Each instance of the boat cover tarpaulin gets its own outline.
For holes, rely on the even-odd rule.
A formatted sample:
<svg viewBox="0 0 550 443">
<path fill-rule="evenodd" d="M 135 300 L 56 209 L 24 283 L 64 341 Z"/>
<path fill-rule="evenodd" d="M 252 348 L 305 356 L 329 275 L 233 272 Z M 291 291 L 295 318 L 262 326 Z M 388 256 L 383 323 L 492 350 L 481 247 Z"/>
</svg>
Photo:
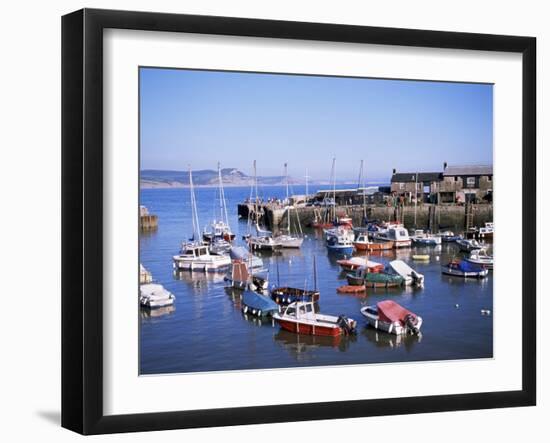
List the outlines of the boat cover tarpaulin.
<svg viewBox="0 0 550 443">
<path fill-rule="evenodd" d="M 405 319 L 407 315 L 411 315 L 416 318 L 415 314 L 404 308 L 400 305 L 390 300 L 386 300 L 378 303 L 377 304 L 379 319 L 386 322 L 391 323 L 398 321 L 403 325 L 405 325 Z"/>
<path fill-rule="evenodd" d="M 480 265 L 468 262 L 469 261 L 461 260 L 458 265 L 458 267 L 461 271 L 466 272 L 478 272 L 482 269 Z"/>
</svg>

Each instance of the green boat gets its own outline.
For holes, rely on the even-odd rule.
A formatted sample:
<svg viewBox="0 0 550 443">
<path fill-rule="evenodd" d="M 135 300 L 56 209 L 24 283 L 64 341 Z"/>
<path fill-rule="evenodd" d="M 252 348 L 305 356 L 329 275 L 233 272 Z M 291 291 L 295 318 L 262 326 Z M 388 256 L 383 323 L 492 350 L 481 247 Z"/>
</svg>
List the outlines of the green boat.
<svg viewBox="0 0 550 443">
<path fill-rule="evenodd" d="M 356 273 L 347 275 L 347 280 L 349 285 L 357 286 L 364 285 L 365 287 L 376 288 L 383 288 L 398 287 L 404 285 L 405 280 L 402 276 L 382 272 L 378 273 L 372 272 L 365 272 L 360 268 Z"/>
</svg>

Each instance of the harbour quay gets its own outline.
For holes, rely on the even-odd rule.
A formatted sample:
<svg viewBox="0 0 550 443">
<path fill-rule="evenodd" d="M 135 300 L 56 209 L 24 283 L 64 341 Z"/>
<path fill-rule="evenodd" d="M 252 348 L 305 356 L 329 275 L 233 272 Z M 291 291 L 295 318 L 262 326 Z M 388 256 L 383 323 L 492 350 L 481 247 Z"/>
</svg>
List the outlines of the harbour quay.
<svg viewBox="0 0 550 443">
<path fill-rule="evenodd" d="M 336 205 L 336 213 L 351 217 L 355 226 L 362 226 L 365 214 L 368 220 L 388 221 L 393 220 L 400 221 L 407 228 L 427 229 L 435 232 L 444 227 L 458 231 L 466 230 L 470 226 L 481 226 L 493 220 L 493 207 L 491 203 L 456 205 L 421 203 L 415 209 L 414 205 L 390 206 L 377 204 L 357 205 Z M 276 231 L 286 226 L 289 213 L 282 205 L 270 202 L 258 204 L 258 210 L 261 221 L 271 230 Z M 304 206 L 295 205 L 292 215 L 293 219 L 298 216 L 302 227 L 308 227 L 322 214 L 325 208 L 318 206 Z M 254 218 L 255 205 L 251 203 L 240 203 L 238 207 L 238 216 L 243 219 Z"/>
</svg>

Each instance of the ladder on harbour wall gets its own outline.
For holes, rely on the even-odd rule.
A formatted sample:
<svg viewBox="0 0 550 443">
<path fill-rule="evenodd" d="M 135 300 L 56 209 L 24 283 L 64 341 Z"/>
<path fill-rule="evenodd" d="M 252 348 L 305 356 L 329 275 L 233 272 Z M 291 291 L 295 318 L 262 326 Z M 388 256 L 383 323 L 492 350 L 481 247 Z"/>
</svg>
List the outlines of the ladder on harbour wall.
<svg viewBox="0 0 550 443">
<path fill-rule="evenodd" d="M 474 213 L 474 209 L 472 204 L 468 202 L 465 206 L 465 219 L 464 226 L 465 232 L 467 232 L 473 227 Z"/>
</svg>

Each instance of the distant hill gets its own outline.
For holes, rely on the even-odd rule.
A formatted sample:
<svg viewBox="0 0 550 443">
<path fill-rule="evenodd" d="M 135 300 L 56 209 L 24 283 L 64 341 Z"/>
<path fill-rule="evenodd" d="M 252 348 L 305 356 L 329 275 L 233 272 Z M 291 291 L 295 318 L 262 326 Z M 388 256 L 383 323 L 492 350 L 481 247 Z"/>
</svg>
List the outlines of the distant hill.
<svg viewBox="0 0 550 443">
<path fill-rule="evenodd" d="M 189 184 L 189 173 L 185 171 L 155 170 L 142 170 L 140 174 L 140 187 L 145 188 L 176 187 L 187 187 Z M 221 170 L 223 185 L 232 186 L 247 186 L 252 184 L 254 179 L 236 168 L 225 168 Z M 197 170 L 192 172 L 194 185 L 199 186 L 217 186 L 218 182 L 218 174 L 217 170 Z M 259 185 L 281 185 L 285 183 L 285 176 L 258 176 L 257 179 Z M 289 183 L 299 183 L 290 177 L 289 177 Z"/>
</svg>

